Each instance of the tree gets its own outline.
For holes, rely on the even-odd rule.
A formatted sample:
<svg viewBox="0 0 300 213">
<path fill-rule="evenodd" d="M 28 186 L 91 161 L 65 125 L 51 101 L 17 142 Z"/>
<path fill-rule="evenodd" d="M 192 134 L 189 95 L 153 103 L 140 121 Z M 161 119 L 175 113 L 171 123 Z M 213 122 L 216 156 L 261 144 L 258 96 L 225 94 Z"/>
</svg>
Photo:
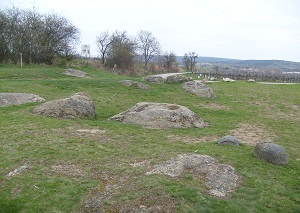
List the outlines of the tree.
<svg viewBox="0 0 300 213">
<path fill-rule="evenodd" d="M 195 67 L 196 63 L 196 59 L 198 56 L 199 55 L 194 52 L 187 52 L 189 53 L 185 53 L 183 60 L 183 62 L 185 66 L 188 71 L 193 72 L 193 68 Z"/>
<path fill-rule="evenodd" d="M 145 64 L 145 69 L 148 70 L 148 65 L 149 61 L 160 53 L 160 45 L 156 38 L 155 38 L 151 32 L 145 31 L 139 31 L 137 38 L 137 46 L 139 53 L 143 56 L 144 66 Z"/>
<path fill-rule="evenodd" d="M 127 35 L 126 31 L 120 32 L 121 31 L 116 31 L 113 35 L 113 42 L 109 47 L 107 51 L 107 63 L 110 68 L 117 66 L 118 68 L 122 70 L 131 69 L 134 65 L 136 53 L 135 54 L 136 46 L 134 40 Z"/>
<path fill-rule="evenodd" d="M 163 66 L 168 69 L 169 69 L 173 66 L 172 65 L 176 63 L 176 56 L 174 52 L 166 52 L 162 55 L 163 57 L 162 56 L 163 62 Z"/>
<path fill-rule="evenodd" d="M 65 18 L 54 14 L 43 15 L 34 10 L 24 10 L 14 7 L 11 9 L 7 9 L 0 12 L 0 25 L 1 51 L 0 60 L 12 61 L 12 62 L 17 63 L 19 59 L 19 55 L 22 54 L 24 63 L 51 63 L 54 57 L 65 57 L 67 58 L 74 53 L 75 46 L 74 46 L 79 39 L 79 30 Z"/>
<path fill-rule="evenodd" d="M 109 33 L 107 32 L 103 32 L 98 36 L 96 38 L 96 43 L 99 51 L 101 55 L 101 61 L 103 65 L 105 63 L 105 59 L 107 55 L 107 52 L 110 46 L 113 44 L 114 40 L 115 37 L 113 35 L 109 35 Z"/>
</svg>

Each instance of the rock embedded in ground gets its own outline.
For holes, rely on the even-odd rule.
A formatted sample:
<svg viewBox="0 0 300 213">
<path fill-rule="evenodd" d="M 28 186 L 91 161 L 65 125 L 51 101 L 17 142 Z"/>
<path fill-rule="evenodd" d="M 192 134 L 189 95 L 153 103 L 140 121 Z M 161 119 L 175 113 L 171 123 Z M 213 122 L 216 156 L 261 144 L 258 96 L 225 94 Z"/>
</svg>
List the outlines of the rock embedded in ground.
<svg viewBox="0 0 300 213">
<path fill-rule="evenodd" d="M 159 76 L 147 76 L 143 78 L 143 81 L 151 83 L 159 84 L 163 84 L 165 80 L 164 79 L 163 77 Z"/>
<path fill-rule="evenodd" d="M 162 103 L 141 102 L 137 104 L 131 108 L 121 113 L 110 118 L 109 120 L 115 121 L 119 121 L 123 123 L 130 124 L 137 124 L 144 127 L 151 128 L 160 128 L 164 129 L 171 128 L 185 128 L 192 127 L 199 128 L 204 127 L 204 123 L 200 117 L 186 107 L 174 104 Z"/>
<path fill-rule="evenodd" d="M 259 159 L 262 160 L 263 160 L 276 165 L 284 165 L 288 163 L 288 156 L 285 151 L 284 148 L 277 144 L 269 142 L 264 142 L 256 145 L 254 149 L 254 156 Z"/>
<path fill-rule="evenodd" d="M 83 93 L 76 93 L 71 96 L 67 98 L 63 99 L 55 100 L 47 102 L 41 105 L 34 108 L 33 113 L 36 114 L 48 116 L 52 117 L 65 118 L 69 119 L 72 118 L 94 118 L 96 115 L 95 108 L 94 104 L 92 100 L 87 94 Z"/>
<path fill-rule="evenodd" d="M 188 92 L 196 95 L 200 97 L 212 99 L 216 98 L 216 96 L 214 92 L 211 88 L 204 84 L 199 81 L 188 81 L 183 84 L 183 88 Z"/>
<path fill-rule="evenodd" d="M 68 68 L 70 69 L 66 69 L 64 73 L 62 74 L 75 77 L 79 77 L 82 78 L 87 76 L 87 73 L 79 70 Z"/>
<path fill-rule="evenodd" d="M 232 166 L 218 163 L 215 159 L 211 157 L 206 155 L 190 154 L 182 154 L 170 160 L 166 161 L 154 166 L 152 170 L 146 173 L 146 175 L 151 175 L 156 174 L 167 175 L 173 177 L 178 177 L 182 176 L 185 172 L 189 172 L 193 174 L 197 179 L 198 177 L 200 182 L 203 178 L 205 181 L 205 185 L 208 189 L 207 193 L 214 196 L 222 198 L 227 197 L 236 189 L 239 184 L 239 177 Z"/>
<path fill-rule="evenodd" d="M 218 144 L 223 145 L 230 145 L 239 146 L 239 142 L 235 136 L 228 135 L 223 137 L 218 140 Z"/>
<path fill-rule="evenodd" d="M 139 82 L 137 82 L 130 80 L 123 80 L 119 82 L 121 83 L 121 84 L 126 86 L 129 87 L 134 87 L 144 90 L 150 89 L 151 88 L 147 85 Z"/>
<path fill-rule="evenodd" d="M 184 75 L 171 75 L 167 77 L 166 80 L 168 83 L 178 83 L 183 82 L 190 81 L 190 78 Z"/>
<path fill-rule="evenodd" d="M 19 105 L 27 103 L 38 102 L 46 101 L 45 100 L 45 99 L 37 95 L 28 93 L 0 93 L 0 107 L 5 107 L 15 105 Z"/>
<path fill-rule="evenodd" d="M 29 167 L 28 163 L 24 163 L 24 165 L 18 168 L 17 168 L 14 170 L 10 172 L 5 176 L 10 177 L 17 175 L 21 173 L 27 172 L 29 168 Z"/>
</svg>

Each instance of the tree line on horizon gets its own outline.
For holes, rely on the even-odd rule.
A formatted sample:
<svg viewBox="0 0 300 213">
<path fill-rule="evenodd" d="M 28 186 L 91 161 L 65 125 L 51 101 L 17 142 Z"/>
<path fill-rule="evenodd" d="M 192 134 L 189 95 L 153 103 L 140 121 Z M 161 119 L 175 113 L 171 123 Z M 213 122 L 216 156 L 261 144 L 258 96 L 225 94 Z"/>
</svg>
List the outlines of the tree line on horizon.
<svg viewBox="0 0 300 213">
<path fill-rule="evenodd" d="M 0 62 L 17 64 L 21 62 L 28 64 L 55 64 L 56 60 L 71 61 L 74 57 L 79 56 L 76 50 L 76 44 L 78 46 L 80 30 L 64 17 L 54 13 L 42 14 L 34 9 L 22 9 L 15 7 L 0 11 Z M 172 51 L 168 51 L 162 52 L 161 46 L 157 38 L 150 31 L 140 30 L 135 37 L 131 36 L 125 31 L 117 31 L 110 33 L 103 31 L 96 37 L 95 41 L 97 45 L 100 56 L 99 61 L 106 67 L 110 69 L 126 70 L 141 69 L 152 72 L 157 70 L 174 71 L 178 71 L 178 64 L 176 54 Z M 183 58 L 183 63 L 188 71 L 192 71 L 195 67 L 197 55 L 195 52 L 187 52 Z"/>
</svg>

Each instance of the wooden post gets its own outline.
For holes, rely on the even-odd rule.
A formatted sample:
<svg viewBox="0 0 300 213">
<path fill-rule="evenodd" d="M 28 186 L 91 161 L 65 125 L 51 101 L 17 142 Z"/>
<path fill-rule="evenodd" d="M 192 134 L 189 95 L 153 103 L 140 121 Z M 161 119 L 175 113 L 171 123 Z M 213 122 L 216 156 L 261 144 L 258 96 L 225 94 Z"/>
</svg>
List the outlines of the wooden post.
<svg viewBox="0 0 300 213">
<path fill-rule="evenodd" d="M 20 53 L 20 64 L 22 68 L 22 53 Z"/>
</svg>

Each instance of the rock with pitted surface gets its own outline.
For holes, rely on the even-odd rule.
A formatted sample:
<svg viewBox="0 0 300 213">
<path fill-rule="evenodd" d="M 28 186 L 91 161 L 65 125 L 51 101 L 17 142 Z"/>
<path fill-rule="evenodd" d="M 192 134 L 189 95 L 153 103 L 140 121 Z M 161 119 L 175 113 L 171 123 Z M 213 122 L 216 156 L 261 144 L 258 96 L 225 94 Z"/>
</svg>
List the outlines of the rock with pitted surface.
<svg viewBox="0 0 300 213">
<path fill-rule="evenodd" d="M 161 128 L 165 129 L 170 128 L 185 128 L 192 127 L 199 128 L 204 127 L 204 123 L 200 117 L 186 107 L 174 104 L 162 103 L 158 103 L 142 102 L 137 104 L 133 107 L 121 113 L 110 118 L 109 120 L 118 121 L 128 124 L 137 124 L 149 128 Z"/>
<path fill-rule="evenodd" d="M 192 80 L 190 78 L 184 75 L 171 75 L 167 77 L 166 81 L 169 83 L 179 83 L 188 81 Z"/>
<path fill-rule="evenodd" d="M 41 105 L 34 108 L 33 113 L 36 114 L 54 117 L 71 119 L 69 118 L 94 118 L 96 115 L 95 108 L 94 104 L 92 100 L 87 94 L 83 93 L 76 93 L 71 96 L 67 98 L 63 99 L 55 100 L 47 102 Z"/>
<path fill-rule="evenodd" d="M 262 160 L 263 160 L 276 165 L 284 165 L 288 163 L 288 156 L 285 151 L 284 148 L 277 144 L 269 142 L 264 142 L 256 145 L 254 149 L 254 156 L 259 159 Z"/>
<path fill-rule="evenodd" d="M 205 98 L 214 99 L 216 96 L 214 92 L 211 88 L 204 84 L 199 81 L 195 81 L 197 80 L 193 81 L 190 81 L 186 82 L 183 84 L 183 88 L 187 91 L 198 96 Z"/>
<path fill-rule="evenodd" d="M 165 83 L 164 82 L 164 78 L 160 76 L 147 76 L 143 78 L 143 81 L 150 83 L 161 84 Z"/>
<path fill-rule="evenodd" d="M 13 105 L 20 105 L 22 104 L 36 102 L 40 102 L 45 101 L 45 99 L 37 95 L 28 93 L 0 93 L 0 107 L 5 107 Z"/>
</svg>

